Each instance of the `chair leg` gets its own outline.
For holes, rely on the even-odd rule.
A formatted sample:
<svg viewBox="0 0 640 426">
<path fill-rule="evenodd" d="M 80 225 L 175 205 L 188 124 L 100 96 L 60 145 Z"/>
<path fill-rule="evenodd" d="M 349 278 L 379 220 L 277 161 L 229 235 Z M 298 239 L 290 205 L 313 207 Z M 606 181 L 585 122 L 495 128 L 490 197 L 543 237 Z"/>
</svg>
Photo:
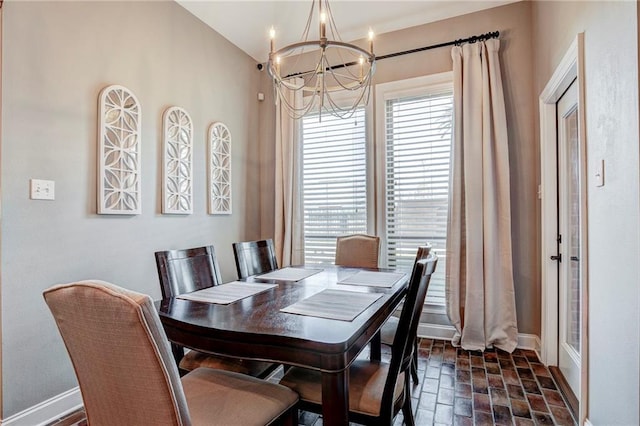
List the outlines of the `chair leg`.
<svg viewBox="0 0 640 426">
<path fill-rule="evenodd" d="M 414 344 L 414 348 L 410 365 L 410 370 L 412 378 L 413 381 L 415 385 L 419 384 L 419 376 L 417 372 L 418 356 L 418 349 L 417 338 Z"/>
<path fill-rule="evenodd" d="M 411 402 L 410 382 L 407 377 L 405 380 L 405 396 L 403 404 L 402 409 L 404 420 L 404 424 L 408 426 L 415 426 L 415 422 L 412 409 Z"/>
<path fill-rule="evenodd" d="M 292 408 L 282 415 L 278 423 L 279 424 L 283 426 L 297 426 L 298 424 L 298 420 L 299 414 L 298 409 L 299 408 L 296 407 Z"/>
<path fill-rule="evenodd" d="M 180 365 L 179 364 L 184 355 L 184 351 L 183 347 L 172 342 L 170 342 L 171 350 L 172 350 L 172 354 L 176 363 L 176 365 Z"/>
<path fill-rule="evenodd" d="M 174 343 L 171 343 L 171 348 L 173 356 L 177 366 L 180 377 L 181 377 L 185 375 L 190 372 L 181 368 L 180 367 L 180 362 L 181 360 L 184 356 L 184 348 L 181 346 Z"/>
</svg>

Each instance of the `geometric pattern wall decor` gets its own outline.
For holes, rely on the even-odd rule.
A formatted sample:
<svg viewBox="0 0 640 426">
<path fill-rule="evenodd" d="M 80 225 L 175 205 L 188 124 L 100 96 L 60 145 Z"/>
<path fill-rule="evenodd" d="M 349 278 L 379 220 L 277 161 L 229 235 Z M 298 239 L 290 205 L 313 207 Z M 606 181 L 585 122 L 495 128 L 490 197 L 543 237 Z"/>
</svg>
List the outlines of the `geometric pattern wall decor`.
<svg viewBox="0 0 640 426">
<path fill-rule="evenodd" d="M 193 152 L 193 127 L 191 118 L 185 110 L 179 107 L 170 107 L 163 113 L 163 137 L 164 143 L 163 166 L 163 194 L 162 213 L 167 214 L 189 214 L 193 212 L 193 170 L 192 166 Z"/>
<path fill-rule="evenodd" d="M 209 214 L 232 214 L 231 169 L 231 137 L 229 129 L 222 123 L 218 122 L 212 124 L 209 128 L 208 136 L 209 156 L 208 168 L 209 182 Z"/>
<path fill-rule="evenodd" d="M 141 214 L 141 179 L 140 170 L 141 160 L 140 156 L 141 140 L 141 107 L 135 95 L 127 88 L 117 85 L 112 85 L 103 89 L 99 96 L 99 119 L 98 184 L 97 208 L 98 214 Z"/>
</svg>

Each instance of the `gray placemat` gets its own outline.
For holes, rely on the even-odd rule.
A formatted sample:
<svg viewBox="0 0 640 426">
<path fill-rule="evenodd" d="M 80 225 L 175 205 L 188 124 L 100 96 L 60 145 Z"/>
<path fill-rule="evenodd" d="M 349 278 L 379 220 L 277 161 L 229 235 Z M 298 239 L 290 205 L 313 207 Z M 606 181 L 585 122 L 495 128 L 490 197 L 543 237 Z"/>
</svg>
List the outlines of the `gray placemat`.
<svg viewBox="0 0 640 426">
<path fill-rule="evenodd" d="M 364 293 L 330 289 L 326 289 L 307 298 L 281 309 L 281 312 L 332 319 L 347 321 L 351 321 L 382 296 L 384 295 L 380 293 Z"/>
<path fill-rule="evenodd" d="M 218 304 L 229 304 L 247 297 L 258 294 L 278 286 L 277 284 L 268 284 L 250 283 L 234 281 L 229 283 L 215 286 L 189 293 L 183 294 L 176 298 Z"/>
<path fill-rule="evenodd" d="M 323 271 L 323 269 L 307 269 L 291 267 L 288 267 L 280 269 L 256 276 L 255 278 L 260 279 L 269 279 L 287 281 L 299 281 L 317 273 Z"/>
<path fill-rule="evenodd" d="M 354 285 L 375 287 L 390 288 L 406 275 L 403 273 L 382 272 L 372 271 L 360 271 L 338 282 L 337 284 Z"/>
</svg>

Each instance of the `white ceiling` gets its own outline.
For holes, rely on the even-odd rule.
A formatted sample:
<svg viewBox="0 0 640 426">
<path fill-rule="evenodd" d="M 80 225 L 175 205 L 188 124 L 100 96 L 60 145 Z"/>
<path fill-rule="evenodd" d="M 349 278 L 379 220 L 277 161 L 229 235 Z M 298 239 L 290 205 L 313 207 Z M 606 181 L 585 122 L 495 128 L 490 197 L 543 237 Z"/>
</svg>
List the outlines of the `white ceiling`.
<svg viewBox="0 0 640 426">
<path fill-rule="evenodd" d="M 269 29 L 273 26 L 276 30 L 276 48 L 298 41 L 304 29 L 312 2 L 311 0 L 283 0 L 277 1 L 261 0 L 176 0 L 179 4 L 259 62 L 266 62 L 269 46 Z M 402 1 L 376 0 L 372 1 L 356 0 L 333 0 L 330 4 L 334 20 L 343 40 L 349 41 L 366 37 L 369 27 L 377 34 L 384 33 L 514 2 L 520 0 L 472 0 L 468 1 L 454 0 L 424 0 Z M 312 37 L 317 37 L 312 28 Z"/>
</svg>

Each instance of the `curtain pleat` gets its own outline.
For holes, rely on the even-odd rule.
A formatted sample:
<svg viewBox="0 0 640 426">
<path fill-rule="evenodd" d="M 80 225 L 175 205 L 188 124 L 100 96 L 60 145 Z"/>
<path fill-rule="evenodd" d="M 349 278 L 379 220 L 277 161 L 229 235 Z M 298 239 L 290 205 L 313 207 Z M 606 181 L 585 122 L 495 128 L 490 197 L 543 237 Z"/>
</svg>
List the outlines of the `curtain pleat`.
<svg viewBox="0 0 640 426">
<path fill-rule="evenodd" d="M 275 139 L 276 151 L 275 196 L 275 229 L 274 242 L 278 264 L 282 267 L 292 265 L 304 263 L 303 224 L 301 201 L 301 191 L 300 184 L 301 180 L 300 153 L 300 122 L 288 115 L 285 107 L 281 103 L 276 106 L 276 135 Z M 302 105 L 302 91 L 289 91 L 283 88 L 287 92 L 288 102 L 298 108 Z M 293 84 L 302 84 L 302 79 L 294 79 Z"/>
<path fill-rule="evenodd" d="M 453 47 L 452 52 L 454 80 L 454 143 L 452 153 L 452 164 L 446 271 L 446 289 L 447 313 L 456 330 L 452 344 L 470 350 L 483 350 L 488 347 L 497 347 L 512 353 L 517 345 L 517 325 L 512 264 L 510 189 L 507 126 L 499 58 L 499 40 L 491 40 Z"/>
</svg>

